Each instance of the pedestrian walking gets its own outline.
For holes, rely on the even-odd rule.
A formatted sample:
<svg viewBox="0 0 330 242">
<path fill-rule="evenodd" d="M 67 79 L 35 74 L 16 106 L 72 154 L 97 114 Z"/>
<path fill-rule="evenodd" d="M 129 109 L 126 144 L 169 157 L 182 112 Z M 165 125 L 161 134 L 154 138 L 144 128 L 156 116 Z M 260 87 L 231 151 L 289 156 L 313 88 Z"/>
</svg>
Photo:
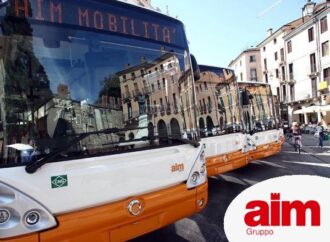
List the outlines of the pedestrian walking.
<svg viewBox="0 0 330 242">
<path fill-rule="evenodd" d="M 293 122 L 292 125 L 292 132 L 294 144 L 300 146 L 298 147 L 302 148 L 302 141 L 301 130 L 299 124 L 297 122 Z"/>
<path fill-rule="evenodd" d="M 323 148 L 324 133 L 324 129 L 321 123 L 322 122 L 319 122 L 316 127 L 316 131 L 318 135 L 319 141 L 319 147 L 322 148 Z"/>
</svg>

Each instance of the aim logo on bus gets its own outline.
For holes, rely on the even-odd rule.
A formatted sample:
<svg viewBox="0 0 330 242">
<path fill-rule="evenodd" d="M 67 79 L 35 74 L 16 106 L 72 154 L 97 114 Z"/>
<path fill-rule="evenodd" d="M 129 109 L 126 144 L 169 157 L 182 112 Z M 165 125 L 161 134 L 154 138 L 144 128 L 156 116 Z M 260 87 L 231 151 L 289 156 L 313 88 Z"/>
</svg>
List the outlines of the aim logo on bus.
<svg viewBox="0 0 330 242">
<path fill-rule="evenodd" d="M 177 164 L 179 163 L 177 163 L 175 164 L 171 167 L 171 172 L 180 172 L 184 171 L 184 164 L 182 163 Z"/>
</svg>

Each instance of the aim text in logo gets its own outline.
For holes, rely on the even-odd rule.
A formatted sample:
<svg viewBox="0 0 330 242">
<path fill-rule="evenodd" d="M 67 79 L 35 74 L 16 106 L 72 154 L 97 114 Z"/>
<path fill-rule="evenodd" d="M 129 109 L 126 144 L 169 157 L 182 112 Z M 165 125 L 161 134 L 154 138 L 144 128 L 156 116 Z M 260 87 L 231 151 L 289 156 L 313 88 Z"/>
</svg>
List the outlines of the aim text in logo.
<svg viewBox="0 0 330 242">
<path fill-rule="evenodd" d="M 307 210 L 310 210 L 311 218 L 310 222 L 311 226 L 320 226 L 320 206 L 318 202 L 313 200 L 308 201 L 304 203 L 304 202 L 298 200 L 290 202 L 291 201 L 281 201 L 281 193 L 272 193 L 270 197 L 271 197 L 271 201 L 269 202 L 258 200 L 252 201 L 246 204 L 246 209 L 251 210 L 245 216 L 245 224 L 251 227 L 262 226 L 292 226 L 291 210 L 295 210 L 296 218 L 296 226 L 306 226 L 306 214 Z"/>
<path fill-rule="evenodd" d="M 51 179 L 51 185 L 52 189 L 57 188 L 59 188 L 68 186 L 68 180 L 67 175 L 61 175 L 57 176 L 52 176 Z"/>
<path fill-rule="evenodd" d="M 182 163 L 179 164 L 178 163 L 174 164 L 171 168 L 171 172 L 183 172 L 184 170 L 184 164 Z"/>
</svg>

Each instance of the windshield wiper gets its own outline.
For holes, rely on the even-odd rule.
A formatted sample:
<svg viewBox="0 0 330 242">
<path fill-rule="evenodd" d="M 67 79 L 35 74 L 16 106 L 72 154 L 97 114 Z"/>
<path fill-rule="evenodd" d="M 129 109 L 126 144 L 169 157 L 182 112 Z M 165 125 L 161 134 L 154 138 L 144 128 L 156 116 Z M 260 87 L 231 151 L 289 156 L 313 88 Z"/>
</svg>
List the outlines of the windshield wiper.
<svg viewBox="0 0 330 242">
<path fill-rule="evenodd" d="M 160 139 L 165 139 L 170 141 L 179 142 L 183 144 L 187 144 L 191 145 L 196 148 L 198 148 L 200 145 L 199 141 L 191 140 L 185 138 L 177 137 L 163 137 Z"/>
<path fill-rule="evenodd" d="M 73 138 L 71 141 L 66 143 L 61 147 L 57 150 L 31 163 L 27 164 L 25 168 L 26 172 L 30 174 L 34 173 L 41 167 L 63 152 L 67 150 L 74 145 L 78 143 L 85 138 L 91 135 L 106 134 L 112 134 L 125 131 L 132 130 L 142 129 L 146 129 L 148 127 L 145 127 L 141 128 L 137 128 L 131 129 L 125 128 L 121 129 L 117 128 L 113 128 L 105 129 L 97 131 L 88 132 L 75 135 L 73 135 L 78 137 Z"/>
</svg>

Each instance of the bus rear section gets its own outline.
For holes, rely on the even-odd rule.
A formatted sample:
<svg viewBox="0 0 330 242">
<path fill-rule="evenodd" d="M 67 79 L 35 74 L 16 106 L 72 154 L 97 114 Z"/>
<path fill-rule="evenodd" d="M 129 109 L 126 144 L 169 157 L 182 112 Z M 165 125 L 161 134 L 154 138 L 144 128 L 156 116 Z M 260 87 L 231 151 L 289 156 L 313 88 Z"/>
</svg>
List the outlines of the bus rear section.
<svg viewBox="0 0 330 242">
<path fill-rule="evenodd" d="M 1 4 L 0 15 L 1 26 L 0 43 L 0 120 L 0 241 L 59 242 L 124 241 L 160 228 L 177 220 L 200 211 L 207 204 L 207 178 L 204 146 L 198 143 L 199 138 L 194 107 L 194 81 L 189 51 L 182 23 L 176 20 L 148 10 L 116 1 L 106 1 L 43 0 L 10 0 Z"/>
<path fill-rule="evenodd" d="M 238 84 L 241 102 L 244 130 L 246 131 L 247 141 L 247 146 L 249 150 L 249 160 L 251 161 L 260 159 L 280 153 L 284 139 L 283 130 L 279 128 L 274 99 L 272 95 L 271 87 L 269 84 L 252 82 L 239 82 Z"/>
<path fill-rule="evenodd" d="M 211 176 L 224 173 L 247 165 L 246 137 L 241 131 L 242 127 L 240 114 L 240 110 L 238 106 L 238 99 L 237 86 L 234 71 L 229 69 L 209 66 L 200 65 L 199 67 L 201 72 L 200 79 L 195 81 L 195 85 L 198 109 L 198 121 L 200 133 L 203 142 L 206 146 L 207 168 L 208 176 Z"/>
</svg>

